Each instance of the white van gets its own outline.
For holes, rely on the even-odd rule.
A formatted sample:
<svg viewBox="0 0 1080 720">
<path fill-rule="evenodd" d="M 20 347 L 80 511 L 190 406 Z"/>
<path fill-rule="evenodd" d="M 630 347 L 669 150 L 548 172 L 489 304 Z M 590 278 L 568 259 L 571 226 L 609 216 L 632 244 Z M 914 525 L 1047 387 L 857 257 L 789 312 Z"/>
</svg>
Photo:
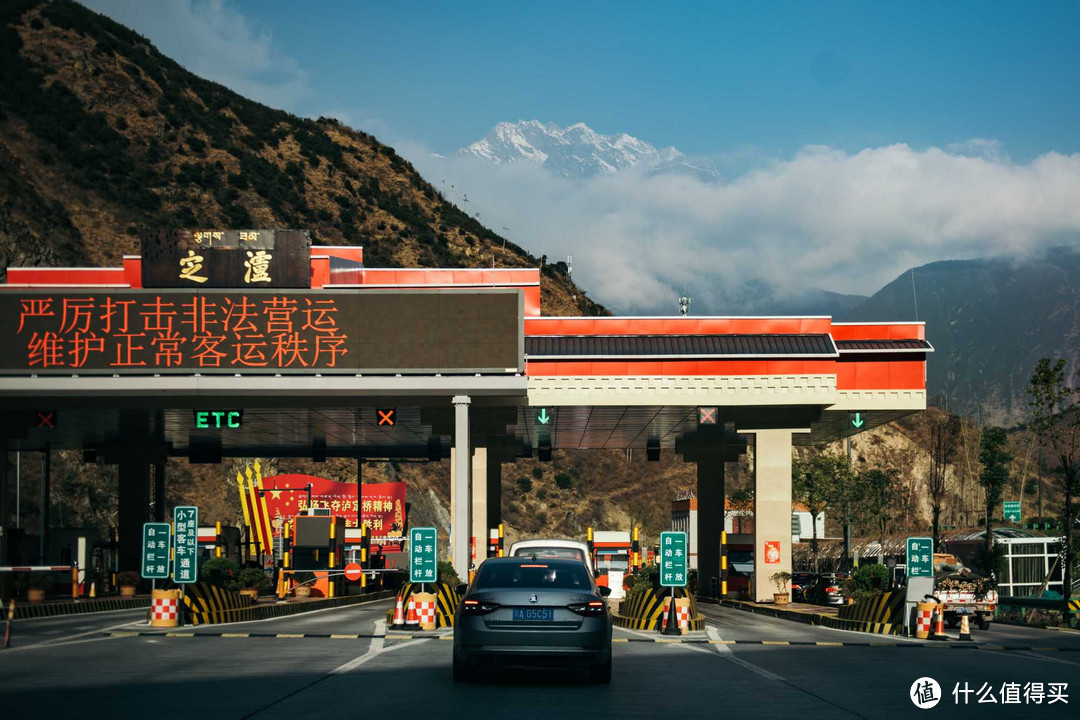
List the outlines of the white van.
<svg viewBox="0 0 1080 720">
<path fill-rule="evenodd" d="M 534 539 L 515 542 L 511 546 L 508 553 L 509 557 L 527 556 L 535 554 L 536 558 L 553 558 L 576 559 L 585 563 L 591 573 L 595 574 L 591 556 L 586 543 L 567 539 Z"/>
</svg>

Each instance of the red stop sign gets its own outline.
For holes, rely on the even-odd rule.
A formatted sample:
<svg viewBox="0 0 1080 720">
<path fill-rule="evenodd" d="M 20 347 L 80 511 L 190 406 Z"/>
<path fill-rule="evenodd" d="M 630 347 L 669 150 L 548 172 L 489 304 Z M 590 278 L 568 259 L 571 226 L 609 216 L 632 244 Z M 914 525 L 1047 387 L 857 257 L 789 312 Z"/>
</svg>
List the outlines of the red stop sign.
<svg viewBox="0 0 1080 720">
<path fill-rule="evenodd" d="M 344 569 L 344 574 L 346 579 L 352 581 L 356 581 L 361 579 L 363 572 L 361 565 L 357 563 L 348 563 Z"/>
</svg>

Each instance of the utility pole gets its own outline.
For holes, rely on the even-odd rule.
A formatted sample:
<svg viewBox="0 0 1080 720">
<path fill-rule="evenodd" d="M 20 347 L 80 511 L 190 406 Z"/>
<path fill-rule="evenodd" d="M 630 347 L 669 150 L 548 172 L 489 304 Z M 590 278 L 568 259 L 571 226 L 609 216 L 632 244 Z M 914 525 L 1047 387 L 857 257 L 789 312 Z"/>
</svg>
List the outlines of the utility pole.
<svg viewBox="0 0 1080 720">
<path fill-rule="evenodd" d="M 845 493 L 845 497 L 843 543 L 844 562 L 849 570 L 852 568 L 850 545 L 851 539 L 850 506 L 850 499 L 846 496 L 850 493 Z M 851 461 L 852 447 L 850 434 L 846 439 L 846 448 L 849 461 L 849 466 L 853 466 Z"/>
</svg>

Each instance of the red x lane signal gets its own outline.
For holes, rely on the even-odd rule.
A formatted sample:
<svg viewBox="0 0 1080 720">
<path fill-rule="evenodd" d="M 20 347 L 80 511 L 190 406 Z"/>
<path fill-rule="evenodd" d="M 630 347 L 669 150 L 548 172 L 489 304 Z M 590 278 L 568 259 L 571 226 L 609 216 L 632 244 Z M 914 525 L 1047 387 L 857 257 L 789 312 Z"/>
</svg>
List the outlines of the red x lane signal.
<svg viewBox="0 0 1080 720">
<path fill-rule="evenodd" d="M 37 427 L 40 428 L 54 429 L 56 427 L 57 419 L 57 413 L 54 409 L 49 411 L 37 411 Z"/>
<path fill-rule="evenodd" d="M 396 426 L 396 409 L 392 408 L 388 408 L 386 409 L 377 409 L 377 425 L 382 426 Z"/>
<path fill-rule="evenodd" d="M 718 420 L 718 407 L 698 407 L 698 425 L 716 425 Z"/>
</svg>

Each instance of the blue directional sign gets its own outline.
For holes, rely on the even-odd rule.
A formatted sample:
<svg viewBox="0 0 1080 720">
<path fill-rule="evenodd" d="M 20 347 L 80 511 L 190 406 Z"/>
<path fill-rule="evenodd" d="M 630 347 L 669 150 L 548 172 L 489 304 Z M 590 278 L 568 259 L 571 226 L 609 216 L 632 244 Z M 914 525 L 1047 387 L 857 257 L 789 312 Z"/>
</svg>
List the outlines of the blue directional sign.
<svg viewBox="0 0 1080 720">
<path fill-rule="evenodd" d="M 173 569 L 173 581 L 179 584 L 196 582 L 198 571 L 198 554 L 197 550 L 198 532 L 198 508 L 194 506 L 177 506 L 174 510 L 174 533 L 175 541 Z"/>
<path fill-rule="evenodd" d="M 665 587 L 685 587 L 688 579 L 687 536 L 685 532 L 677 531 L 665 531 L 660 534 L 660 563 L 661 585 Z"/>
<path fill-rule="evenodd" d="M 921 537 L 909 537 L 906 541 L 906 574 L 908 578 L 933 577 L 933 538 Z"/>
</svg>

